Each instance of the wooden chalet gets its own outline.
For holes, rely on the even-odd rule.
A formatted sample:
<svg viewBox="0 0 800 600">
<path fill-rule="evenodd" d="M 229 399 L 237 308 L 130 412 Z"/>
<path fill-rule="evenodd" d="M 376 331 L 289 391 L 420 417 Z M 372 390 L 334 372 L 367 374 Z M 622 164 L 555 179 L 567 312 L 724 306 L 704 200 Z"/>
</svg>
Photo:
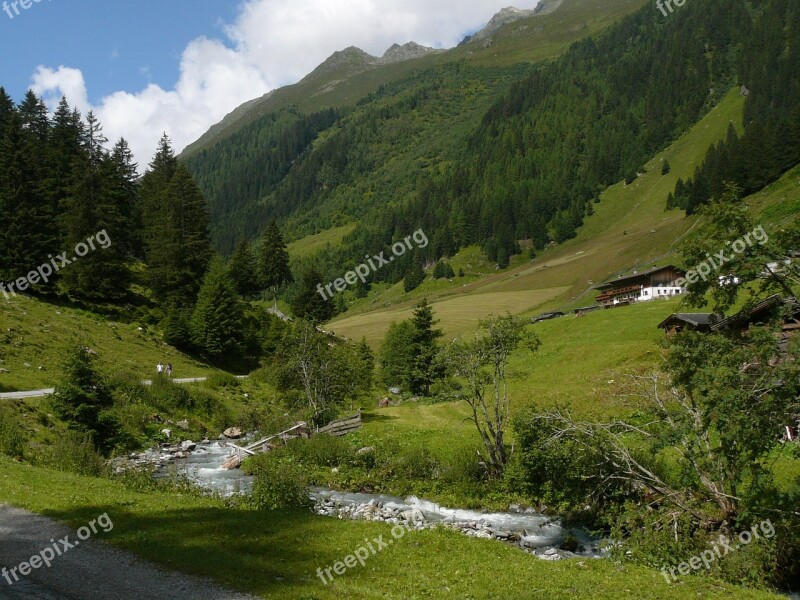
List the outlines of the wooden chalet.
<svg viewBox="0 0 800 600">
<path fill-rule="evenodd" d="M 659 298 L 667 298 L 684 293 L 686 289 L 682 286 L 686 273 L 673 265 L 667 265 L 622 277 L 599 285 L 595 289 L 601 292 L 596 299 L 597 303 L 608 308 L 635 302 L 647 301 Z"/>
<path fill-rule="evenodd" d="M 664 329 L 667 335 L 671 336 L 684 331 L 696 331 L 706 333 L 711 332 L 713 325 L 722 319 L 720 316 L 708 313 L 675 313 L 660 323 L 657 328 Z"/>
</svg>

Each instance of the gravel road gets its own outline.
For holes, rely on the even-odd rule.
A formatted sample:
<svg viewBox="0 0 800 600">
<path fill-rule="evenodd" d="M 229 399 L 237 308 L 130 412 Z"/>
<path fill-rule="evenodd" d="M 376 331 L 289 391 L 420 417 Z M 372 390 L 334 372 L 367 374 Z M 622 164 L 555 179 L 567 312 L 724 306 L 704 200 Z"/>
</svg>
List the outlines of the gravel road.
<svg viewBox="0 0 800 600">
<path fill-rule="evenodd" d="M 68 542 L 76 546 L 53 559 L 50 569 L 43 565 L 17 581 L 9 574 L 12 585 L 0 574 L 0 600 L 158 600 L 162 599 L 253 600 L 253 597 L 228 591 L 202 579 L 162 570 L 128 553 L 91 539 L 79 541 L 75 531 L 44 517 L 0 504 L 0 570 L 4 567 L 9 571 L 45 549 L 53 546 L 51 540 L 60 540 L 69 535 Z M 114 533 L 104 534 L 98 526 L 97 538 Z"/>
</svg>

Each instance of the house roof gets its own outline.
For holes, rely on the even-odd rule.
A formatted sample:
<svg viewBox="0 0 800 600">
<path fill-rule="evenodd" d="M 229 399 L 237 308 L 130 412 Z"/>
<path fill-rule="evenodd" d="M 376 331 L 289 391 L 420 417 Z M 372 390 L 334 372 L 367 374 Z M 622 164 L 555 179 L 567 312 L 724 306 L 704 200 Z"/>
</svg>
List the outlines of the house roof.
<svg viewBox="0 0 800 600">
<path fill-rule="evenodd" d="M 675 313 L 670 316 L 659 324 L 657 328 L 665 328 L 671 320 L 678 320 L 690 324 L 695 327 L 712 326 L 718 321 L 720 320 L 720 317 L 711 313 Z"/>
<path fill-rule="evenodd" d="M 795 308 L 796 311 L 800 309 L 795 298 L 783 299 L 780 294 L 775 294 L 758 303 L 752 307 L 743 310 L 720 321 L 712 326 L 712 331 L 719 331 L 727 328 L 733 326 L 748 322 L 753 322 L 763 315 L 767 314 L 776 307 L 782 304 L 789 304 Z"/>
<path fill-rule="evenodd" d="M 595 287 L 594 289 L 601 290 L 606 289 L 622 282 L 633 280 L 666 270 L 671 269 L 683 271 L 673 265 L 666 265 L 664 266 L 658 267 L 621 277 L 617 279 L 605 282 Z"/>
</svg>

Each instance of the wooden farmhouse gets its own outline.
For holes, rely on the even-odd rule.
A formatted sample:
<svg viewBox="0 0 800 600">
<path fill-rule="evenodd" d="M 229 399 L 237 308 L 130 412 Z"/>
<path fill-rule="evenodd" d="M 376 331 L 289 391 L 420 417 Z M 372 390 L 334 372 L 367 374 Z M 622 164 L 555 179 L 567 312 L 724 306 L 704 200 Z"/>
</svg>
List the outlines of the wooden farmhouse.
<svg viewBox="0 0 800 600">
<path fill-rule="evenodd" d="M 686 273 L 682 270 L 671 265 L 667 265 L 626 276 L 599 285 L 595 289 L 601 292 L 596 299 L 597 303 L 607 308 L 638 302 L 648 301 L 661 298 L 667 298 L 682 294 L 686 291 L 682 286 Z"/>
</svg>

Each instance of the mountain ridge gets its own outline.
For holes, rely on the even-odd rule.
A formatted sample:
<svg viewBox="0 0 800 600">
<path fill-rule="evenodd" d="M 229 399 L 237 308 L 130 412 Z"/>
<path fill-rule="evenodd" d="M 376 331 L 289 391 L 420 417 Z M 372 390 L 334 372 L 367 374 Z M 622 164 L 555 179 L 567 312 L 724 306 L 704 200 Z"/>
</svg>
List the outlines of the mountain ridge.
<svg viewBox="0 0 800 600">
<path fill-rule="evenodd" d="M 237 107 L 182 151 L 181 157 L 187 157 L 211 145 L 264 115 L 287 106 L 296 105 L 307 113 L 325 107 L 339 107 L 351 105 L 382 85 L 399 79 L 416 69 L 457 60 L 493 64 L 501 60 L 507 65 L 555 57 L 571 43 L 595 31 L 601 30 L 642 5 L 645 0 L 541 0 L 534 9 L 504 8 L 491 18 L 496 23 L 488 37 L 470 44 L 468 38 L 456 47 L 447 49 L 430 49 L 413 42 L 400 46 L 394 43 L 380 59 L 352 46 L 335 52 L 298 82 L 272 90 Z M 536 27 L 525 28 L 528 21 L 537 21 Z M 503 44 L 509 46 L 509 52 L 498 51 Z M 401 61 L 393 58 L 399 53 L 406 54 Z M 353 60 L 342 60 L 342 53 L 350 55 Z M 509 20 L 506 15 L 513 13 L 520 17 Z M 490 38 L 494 44 L 484 44 Z"/>
</svg>

